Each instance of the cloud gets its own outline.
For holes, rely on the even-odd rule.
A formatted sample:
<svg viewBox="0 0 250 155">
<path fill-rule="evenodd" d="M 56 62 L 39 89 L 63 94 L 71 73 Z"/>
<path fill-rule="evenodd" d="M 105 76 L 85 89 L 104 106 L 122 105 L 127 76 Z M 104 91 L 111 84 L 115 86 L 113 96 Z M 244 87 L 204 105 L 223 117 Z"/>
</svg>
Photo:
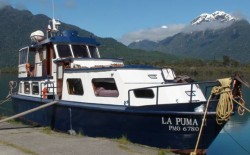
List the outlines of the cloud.
<svg viewBox="0 0 250 155">
<path fill-rule="evenodd" d="M 182 31 L 186 26 L 185 24 L 179 24 L 175 25 L 165 25 L 160 27 L 156 27 L 152 28 L 139 30 L 135 32 L 131 32 L 123 35 L 119 41 L 126 45 L 127 45 L 134 41 L 139 40 L 145 40 L 158 41 L 166 38 L 170 36 L 172 36 Z"/>
<path fill-rule="evenodd" d="M 213 21 L 215 22 L 205 22 L 201 24 L 197 25 L 190 25 L 185 28 L 185 30 L 184 28 L 182 32 L 185 33 L 191 33 L 195 31 L 199 31 L 212 30 L 217 30 L 223 28 L 225 28 L 229 26 L 233 23 L 233 21 L 225 22 Z"/>
<path fill-rule="evenodd" d="M 233 22 L 234 21 L 224 22 L 224 23 L 217 21 L 213 21 L 215 22 L 205 22 L 201 24 L 197 25 L 186 24 L 168 25 L 169 26 L 164 25 L 164 26 L 146 29 L 139 30 L 135 32 L 131 32 L 123 35 L 119 41 L 126 45 L 128 45 L 133 42 L 135 41 L 146 40 L 154 41 L 156 42 L 162 40 L 166 38 L 174 35 L 178 33 L 191 33 L 196 31 L 215 30 L 216 30 L 230 26 Z"/>
</svg>

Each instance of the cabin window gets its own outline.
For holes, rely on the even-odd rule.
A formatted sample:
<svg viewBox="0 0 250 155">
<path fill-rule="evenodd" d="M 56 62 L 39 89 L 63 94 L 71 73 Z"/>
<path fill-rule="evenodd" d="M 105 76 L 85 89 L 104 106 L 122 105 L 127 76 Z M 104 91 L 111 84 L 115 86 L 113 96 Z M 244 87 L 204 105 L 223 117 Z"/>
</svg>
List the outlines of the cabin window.
<svg viewBox="0 0 250 155">
<path fill-rule="evenodd" d="M 89 50 L 92 58 L 98 58 L 99 57 L 97 47 L 93 46 L 89 46 Z"/>
<path fill-rule="evenodd" d="M 60 58 L 71 57 L 72 57 L 71 51 L 69 46 L 67 45 L 57 45 L 58 54 Z"/>
<path fill-rule="evenodd" d="M 93 87 L 95 95 L 101 97 L 118 97 L 119 95 L 119 93 L 114 79 L 112 78 L 101 78 L 99 79 L 93 79 L 92 82 Z"/>
<path fill-rule="evenodd" d="M 89 57 L 87 49 L 85 45 L 72 45 L 72 49 L 74 54 L 74 57 L 77 57 L 75 58 L 80 57 Z"/>
<path fill-rule="evenodd" d="M 28 48 L 26 48 L 19 51 L 19 64 L 25 64 L 27 62 L 28 54 Z"/>
<path fill-rule="evenodd" d="M 38 82 L 34 82 L 33 84 L 32 82 L 32 94 L 35 95 L 39 95 L 39 86 Z"/>
<path fill-rule="evenodd" d="M 23 91 L 23 85 L 20 81 L 19 86 L 19 93 L 22 93 Z"/>
<path fill-rule="evenodd" d="M 84 93 L 81 79 L 79 78 L 70 78 L 72 79 L 67 79 L 67 84 L 68 88 L 67 86 L 68 90 L 68 94 L 73 95 L 83 95 Z"/>
<path fill-rule="evenodd" d="M 30 94 L 30 83 L 28 82 L 24 82 L 24 93 L 26 94 Z"/>
<path fill-rule="evenodd" d="M 154 98 L 154 93 L 152 89 L 136 89 L 135 91 L 134 89 L 134 94 L 136 98 Z"/>
<path fill-rule="evenodd" d="M 35 58 L 36 52 L 34 51 L 31 52 L 30 50 L 28 57 L 28 63 L 34 66 L 35 62 Z"/>
</svg>

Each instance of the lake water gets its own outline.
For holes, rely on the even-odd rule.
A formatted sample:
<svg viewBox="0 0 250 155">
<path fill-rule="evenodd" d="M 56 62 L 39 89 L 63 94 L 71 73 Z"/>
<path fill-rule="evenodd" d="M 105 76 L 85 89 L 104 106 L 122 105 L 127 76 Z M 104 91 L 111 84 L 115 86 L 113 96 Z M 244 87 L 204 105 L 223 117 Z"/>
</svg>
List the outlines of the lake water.
<svg viewBox="0 0 250 155">
<path fill-rule="evenodd" d="M 249 155 L 250 153 L 250 114 L 246 112 L 243 116 L 238 116 L 238 114 L 234 115 L 221 132 L 211 145 L 207 151 L 207 155 Z M 9 86 L 8 82 L 11 80 L 15 80 L 16 81 L 17 79 L 15 74 L 6 74 L 0 73 L 0 101 L 4 100 L 7 95 L 9 90 Z M 1 105 L 0 106 L 0 115 L 11 115 L 12 113 L 11 109 L 11 104 L 8 102 Z M 246 104 L 247 107 L 250 108 L 250 89 L 243 89 L 243 96 L 245 100 Z"/>
</svg>

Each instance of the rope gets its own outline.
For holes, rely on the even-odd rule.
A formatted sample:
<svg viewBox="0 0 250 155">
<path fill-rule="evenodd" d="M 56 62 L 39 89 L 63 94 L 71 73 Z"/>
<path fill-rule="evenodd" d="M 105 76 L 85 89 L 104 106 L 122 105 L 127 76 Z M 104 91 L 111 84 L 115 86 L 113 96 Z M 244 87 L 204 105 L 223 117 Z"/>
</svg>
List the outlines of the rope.
<svg viewBox="0 0 250 155">
<path fill-rule="evenodd" d="M 17 86 L 17 82 L 15 81 L 9 81 L 9 93 L 7 97 L 5 98 L 9 98 L 12 94 L 13 96 L 13 88 L 14 90 Z"/>
<path fill-rule="evenodd" d="M 221 79 L 217 80 L 221 83 L 221 86 L 216 86 L 212 89 L 212 93 L 216 95 L 220 95 L 219 101 L 217 105 L 216 112 L 216 118 L 217 124 L 221 124 L 225 121 L 229 120 L 230 117 L 233 112 L 233 97 L 232 92 L 230 88 L 230 84 L 231 84 L 232 80 L 231 78 L 227 78 L 225 79 Z"/>
<path fill-rule="evenodd" d="M 242 95 L 236 97 L 240 98 L 239 99 L 239 101 L 235 100 L 233 96 L 232 91 L 230 88 L 230 84 L 231 84 L 232 80 L 231 78 L 227 78 L 225 79 L 221 79 L 217 80 L 221 83 L 221 86 L 215 86 L 212 91 L 212 93 L 216 95 L 220 95 L 219 101 L 216 110 L 216 120 L 218 124 L 222 124 L 224 122 L 229 120 L 233 112 L 234 108 L 234 103 L 236 103 L 239 105 L 238 110 L 239 115 L 243 115 L 245 110 L 247 110 L 249 113 L 250 111 L 249 109 L 245 107 L 245 102 L 242 97 Z"/>
<path fill-rule="evenodd" d="M 13 89 L 15 89 L 17 85 L 17 82 L 15 81 L 9 81 L 9 93 L 6 97 L 6 99 L 0 101 L 0 105 L 4 104 L 6 102 L 10 101 L 11 99 L 12 94 L 13 96 Z"/>
<path fill-rule="evenodd" d="M 201 135 L 203 129 L 206 116 L 208 109 L 209 104 L 212 97 L 212 94 L 211 94 L 207 102 L 206 108 L 204 113 L 201 126 L 197 140 L 194 152 L 191 152 L 190 155 L 196 155 L 197 150 Z"/>
<path fill-rule="evenodd" d="M 6 102 L 11 101 L 11 98 L 9 96 L 7 99 L 3 100 L 0 101 L 0 105 L 4 104 Z"/>
<path fill-rule="evenodd" d="M 250 112 L 250 110 L 245 107 L 244 105 L 245 103 L 243 99 L 242 100 L 242 95 L 240 95 L 240 102 L 236 101 L 233 96 L 232 94 L 232 90 L 230 88 L 232 80 L 231 78 L 227 78 L 223 79 L 219 79 L 218 81 L 220 82 L 221 86 L 214 86 L 212 89 L 211 94 L 207 102 L 206 108 L 204 114 L 200 130 L 195 147 L 194 152 L 191 152 L 190 155 L 195 155 L 197 154 L 197 150 L 201 135 L 203 129 L 206 116 L 209 104 L 212 97 L 220 95 L 219 101 L 217 105 L 216 112 L 216 118 L 217 124 L 221 125 L 224 122 L 230 119 L 231 116 L 233 112 L 234 106 L 233 107 L 234 102 L 238 104 L 239 106 L 238 111 L 240 115 L 243 114 L 244 114 L 244 110 L 248 110 L 246 111 Z"/>
<path fill-rule="evenodd" d="M 13 119 L 23 116 L 28 114 L 42 109 L 55 104 L 59 102 L 60 101 L 53 101 L 48 103 L 35 108 L 25 111 L 10 117 L 0 120 L 0 123 L 2 123 L 10 120 Z"/>
</svg>

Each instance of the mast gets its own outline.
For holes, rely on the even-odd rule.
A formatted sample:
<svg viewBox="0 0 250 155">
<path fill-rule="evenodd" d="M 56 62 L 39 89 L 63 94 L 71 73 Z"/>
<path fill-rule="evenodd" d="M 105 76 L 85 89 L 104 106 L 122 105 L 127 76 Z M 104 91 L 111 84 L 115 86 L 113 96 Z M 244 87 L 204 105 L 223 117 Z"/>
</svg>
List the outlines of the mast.
<svg viewBox="0 0 250 155">
<path fill-rule="evenodd" d="M 47 30 L 47 38 L 49 38 L 57 35 L 57 32 L 59 32 L 59 27 L 61 24 L 61 23 L 58 19 L 56 20 L 54 16 L 54 0 L 52 0 L 52 15 L 53 13 L 52 18 L 53 19 L 49 20 L 49 22 Z"/>
</svg>

